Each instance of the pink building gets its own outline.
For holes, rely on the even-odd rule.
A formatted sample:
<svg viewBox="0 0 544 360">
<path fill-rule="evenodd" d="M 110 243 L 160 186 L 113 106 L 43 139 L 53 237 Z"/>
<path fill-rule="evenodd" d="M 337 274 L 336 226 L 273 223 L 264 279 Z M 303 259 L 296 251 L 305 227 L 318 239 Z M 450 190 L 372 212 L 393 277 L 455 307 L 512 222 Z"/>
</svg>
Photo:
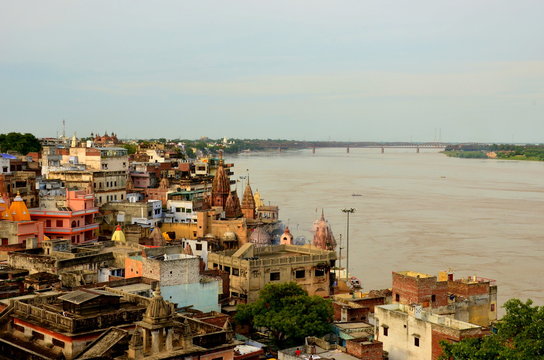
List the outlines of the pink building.
<svg viewBox="0 0 544 360">
<path fill-rule="evenodd" d="M 31 221 L 27 207 L 23 200 L 18 194 L 9 205 L 9 198 L 5 197 L 0 192 L 0 252 L 14 250 L 13 246 L 17 247 L 25 243 L 27 239 L 35 239 L 39 242 L 43 241 L 44 237 L 44 231 L 42 223 L 35 221 Z"/>
<path fill-rule="evenodd" d="M 44 234 L 51 239 L 70 239 L 73 244 L 93 241 L 97 241 L 96 231 L 99 226 L 95 221 L 94 217 L 98 212 L 98 208 L 94 206 L 94 195 L 80 190 L 67 190 L 64 206 L 59 206 L 57 201 L 51 201 L 52 205 L 48 205 L 44 200 L 45 207 L 29 209 L 32 220 L 41 221 L 44 225 Z"/>
</svg>

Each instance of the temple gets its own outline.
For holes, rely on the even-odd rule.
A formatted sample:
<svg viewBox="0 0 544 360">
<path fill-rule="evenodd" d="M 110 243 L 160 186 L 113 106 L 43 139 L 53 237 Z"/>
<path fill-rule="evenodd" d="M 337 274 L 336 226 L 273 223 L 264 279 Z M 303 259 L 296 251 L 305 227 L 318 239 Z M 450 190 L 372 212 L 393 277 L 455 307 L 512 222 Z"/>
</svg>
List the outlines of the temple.
<svg viewBox="0 0 544 360">
<path fill-rule="evenodd" d="M 320 219 L 315 222 L 313 227 L 314 235 L 312 245 L 325 250 L 334 250 L 336 247 L 336 241 L 329 223 L 324 217 L 324 213 L 323 210 Z"/>
</svg>

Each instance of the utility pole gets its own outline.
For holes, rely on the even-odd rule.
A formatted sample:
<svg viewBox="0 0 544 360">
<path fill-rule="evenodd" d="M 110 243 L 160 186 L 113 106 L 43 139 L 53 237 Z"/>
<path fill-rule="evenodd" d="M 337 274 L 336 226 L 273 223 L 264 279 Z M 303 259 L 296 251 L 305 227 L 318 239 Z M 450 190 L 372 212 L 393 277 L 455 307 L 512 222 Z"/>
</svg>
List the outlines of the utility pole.
<svg viewBox="0 0 544 360">
<path fill-rule="evenodd" d="M 342 248 L 343 250 L 342 243 L 342 234 L 338 235 L 340 236 L 339 243 L 339 267 L 341 270 L 342 259 L 341 261 L 342 257 Z"/>
<path fill-rule="evenodd" d="M 349 222 L 350 214 L 353 214 L 356 210 L 353 208 L 346 209 L 342 209 L 342 213 L 343 212 L 347 214 L 347 219 L 346 238 L 346 277 L 349 278 Z"/>
</svg>

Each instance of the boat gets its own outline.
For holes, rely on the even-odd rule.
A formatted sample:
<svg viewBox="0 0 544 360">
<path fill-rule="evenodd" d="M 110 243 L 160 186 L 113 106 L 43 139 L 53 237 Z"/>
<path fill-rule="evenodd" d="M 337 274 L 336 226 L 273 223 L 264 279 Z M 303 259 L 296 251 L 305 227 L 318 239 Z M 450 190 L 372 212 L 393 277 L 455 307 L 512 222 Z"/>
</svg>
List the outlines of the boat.
<svg viewBox="0 0 544 360">
<path fill-rule="evenodd" d="M 362 194 L 354 193 L 353 192 L 352 196 L 364 196 Z"/>
</svg>

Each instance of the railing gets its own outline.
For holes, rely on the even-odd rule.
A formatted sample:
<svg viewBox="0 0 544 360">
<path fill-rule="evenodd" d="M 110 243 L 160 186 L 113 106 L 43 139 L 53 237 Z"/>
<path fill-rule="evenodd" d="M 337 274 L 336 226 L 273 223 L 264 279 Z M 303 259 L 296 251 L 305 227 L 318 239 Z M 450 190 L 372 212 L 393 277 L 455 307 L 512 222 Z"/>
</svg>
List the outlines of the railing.
<svg viewBox="0 0 544 360">
<path fill-rule="evenodd" d="M 93 214 L 98 213 L 98 208 L 90 208 L 92 209 L 87 209 L 75 211 L 68 211 L 50 210 L 46 210 L 30 209 L 29 211 L 31 215 L 38 216 L 54 216 L 69 217 L 83 215 Z"/>
<path fill-rule="evenodd" d="M 64 316 L 56 312 L 49 311 L 39 307 L 28 304 L 23 303 L 17 300 L 14 304 L 14 312 L 17 312 L 21 314 L 23 318 L 28 317 L 26 318 L 34 319 L 73 333 L 74 331 L 74 319 Z"/>
<path fill-rule="evenodd" d="M 97 229 L 99 228 L 99 224 L 89 224 L 89 225 L 78 227 L 70 228 L 50 227 L 46 227 L 45 230 L 46 233 L 70 233 L 79 232 Z"/>
</svg>

